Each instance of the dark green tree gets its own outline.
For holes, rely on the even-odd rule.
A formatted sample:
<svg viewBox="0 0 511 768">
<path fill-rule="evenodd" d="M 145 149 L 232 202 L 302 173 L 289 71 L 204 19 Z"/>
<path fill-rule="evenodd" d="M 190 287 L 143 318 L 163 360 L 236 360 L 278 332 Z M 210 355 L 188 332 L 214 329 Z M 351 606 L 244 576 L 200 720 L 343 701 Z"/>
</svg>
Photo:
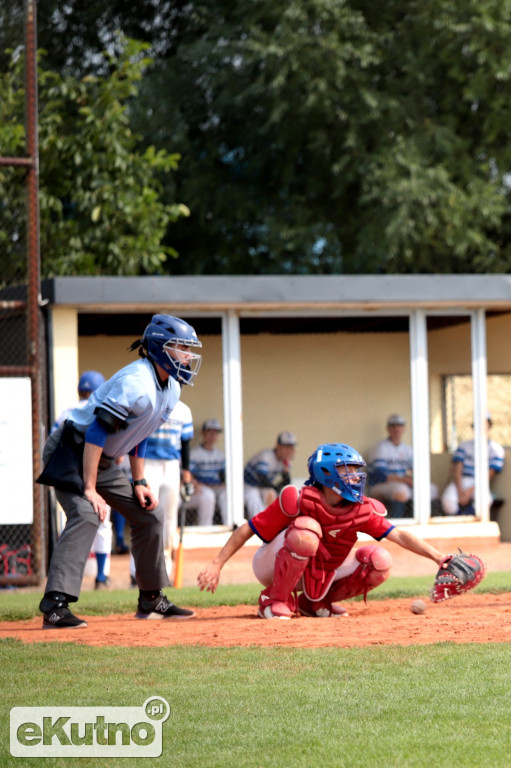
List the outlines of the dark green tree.
<svg viewBox="0 0 511 768">
<path fill-rule="evenodd" d="M 165 270 L 190 274 L 209 273 L 506 272 L 511 268 L 510 163 L 511 0 L 386 0 L 385 4 L 366 0 L 257 0 L 240 4 L 225 0 L 142 0 L 58 3 L 50 0 L 39 4 L 39 33 L 48 67 L 77 77 L 108 74 L 109 61 L 98 54 L 104 49 L 117 52 L 116 29 L 147 42 L 156 64 L 141 80 L 139 94 L 129 100 L 131 127 L 151 146 L 182 155 L 178 172 L 165 178 L 166 198 L 184 200 L 192 215 L 176 223 L 165 236 L 182 256 L 161 266 Z M 7 12 L 0 11 L 0 42 L 11 34 L 20 0 L 5 0 Z"/>
<path fill-rule="evenodd" d="M 161 244 L 170 223 L 189 213 L 187 207 L 164 200 L 162 178 L 177 169 L 179 157 L 163 149 L 141 148 L 137 137 L 130 129 L 127 104 L 136 94 L 142 74 L 150 62 L 143 54 L 144 45 L 124 40 L 119 57 L 108 56 L 109 76 L 86 76 L 80 80 L 41 69 L 39 75 L 40 222 L 42 275 L 107 274 L 131 275 L 160 272 L 168 256 L 176 256 L 175 249 Z M 11 67 L 0 78 L 1 109 L 0 142 L 6 155 L 25 155 L 23 115 L 22 60 L 13 56 Z M 14 222 L 24 207 L 23 186 L 13 184 L 14 171 L 5 167 L 0 176 L 0 199 L 7 201 L 0 209 L 0 238 L 5 256 L 19 259 L 19 233 Z"/>
<path fill-rule="evenodd" d="M 507 0 L 469 0 L 461 5 L 453 0 L 390 0 L 382 5 L 365 0 L 288 2 L 264 0 L 234 5 L 224 0 L 207 0 L 181 8 L 180 38 L 142 86 L 141 97 L 133 106 L 138 125 L 156 146 L 174 145 L 184 157 L 173 189 L 191 208 L 192 216 L 174 229 L 173 236 L 183 258 L 170 269 L 189 273 L 472 272 L 505 272 L 511 267 L 508 172 L 511 162 L 510 79 L 511 67 L 511 3 Z"/>
</svg>

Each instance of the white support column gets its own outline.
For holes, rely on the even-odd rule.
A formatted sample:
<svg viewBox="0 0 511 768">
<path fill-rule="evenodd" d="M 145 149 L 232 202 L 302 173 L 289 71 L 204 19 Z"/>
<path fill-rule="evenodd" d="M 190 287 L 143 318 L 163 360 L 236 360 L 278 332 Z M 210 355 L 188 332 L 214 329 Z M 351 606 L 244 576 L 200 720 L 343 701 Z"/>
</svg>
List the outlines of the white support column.
<svg viewBox="0 0 511 768">
<path fill-rule="evenodd" d="M 486 432 L 487 390 L 486 325 L 485 311 L 481 309 L 471 313 L 472 374 L 473 390 L 473 413 L 475 460 L 475 508 L 476 514 L 484 523 L 489 521 L 489 506 L 490 502 L 488 476 L 488 445 Z"/>
<path fill-rule="evenodd" d="M 78 344 L 78 310 L 71 308 L 54 307 L 51 311 L 53 346 L 51 350 L 52 357 L 54 401 L 53 406 L 55 419 L 65 409 L 74 405 L 77 400 L 77 389 L 79 377 Z"/>
<path fill-rule="evenodd" d="M 229 522 L 241 525 L 244 521 L 243 478 L 243 443 L 242 410 L 241 363 L 239 319 L 237 314 L 232 310 L 222 315 L 222 338 L 224 413 L 225 428 L 224 432 L 226 459 L 227 514 Z"/>
<path fill-rule="evenodd" d="M 420 524 L 425 524 L 429 522 L 431 509 L 430 490 L 430 441 L 428 367 L 427 334 L 426 316 L 423 310 L 414 310 L 410 317 L 410 356 L 411 378 L 412 434 L 413 440 L 412 444 L 414 461 L 413 474 L 414 478 L 413 491 L 414 515 L 416 522 Z"/>
</svg>

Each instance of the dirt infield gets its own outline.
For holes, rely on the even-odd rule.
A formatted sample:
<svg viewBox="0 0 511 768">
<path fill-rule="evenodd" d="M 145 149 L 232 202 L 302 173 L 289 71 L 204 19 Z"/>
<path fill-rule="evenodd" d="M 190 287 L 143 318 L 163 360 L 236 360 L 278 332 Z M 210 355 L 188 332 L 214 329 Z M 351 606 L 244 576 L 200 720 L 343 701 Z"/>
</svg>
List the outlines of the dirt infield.
<svg viewBox="0 0 511 768">
<path fill-rule="evenodd" d="M 469 593 L 436 605 L 426 598 L 428 609 L 423 615 L 415 615 L 409 610 L 413 599 L 376 600 L 369 595 L 367 605 L 360 601 L 344 603 L 350 616 L 332 619 L 297 618 L 286 621 L 257 619 L 255 605 L 197 609 L 197 616 L 187 621 L 140 621 L 131 616 L 86 617 L 77 607 L 75 612 L 87 620 L 89 625 L 86 629 L 66 630 L 42 630 L 42 618 L 24 622 L 0 622 L 0 638 L 16 638 L 26 642 L 67 642 L 95 646 L 115 645 L 120 647 L 197 645 L 209 647 L 256 646 L 319 647 L 354 647 L 391 644 L 400 645 L 428 644 L 446 641 L 483 643 L 511 641 L 511 592 L 499 595 Z M 387 543 L 394 560 L 392 575 L 435 575 L 435 563 Z M 511 571 L 511 542 L 485 547 L 479 542 L 457 542 L 467 551 L 475 551 L 484 558 L 489 571 Z M 245 547 L 228 562 L 222 574 L 222 584 L 255 582 L 251 567 L 255 547 Z M 196 550 L 185 553 L 184 586 L 195 584 L 197 573 L 214 554 L 216 550 Z M 129 585 L 129 557 L 114 556 L 111 565 L 112 587 L 126 589 Z M 85 577 L 83 588 L 87 591 L 94 588 L 94 574 Z M 137 592 L 133 589 L 133 603 L 135 609 Z"/>
<path fill-rule="evenodd" d="M 25 622 L 0 622 L 0 637 L 12 637 L 27 642 L 44 642 L 55 641 L 97 646 L 173 646 L 194 645 L 210 647 L 255 646 L 306 647 L 356 647 L 376 645 L 403 645 L 428 644 L 446 641 L 482 643 L 511 641 L 511 593 L 497 595 L 485 594 L 467 594 L 436 605 L 430 602 L 424 615 L 415 615 L 410 611 L 411 599 L 404 599 L 345 603 L 350 613 L 349 617 L 330 619 L 297 618 L 285 621 L 257 619 L 255 606 L 220 607 L 197 610 L 197 616 L 187 621 L 140 621 L 131 616 L 90 617 L 88 628 L 70 630 L 42 630 L 40 618 Z"/>
</svg>

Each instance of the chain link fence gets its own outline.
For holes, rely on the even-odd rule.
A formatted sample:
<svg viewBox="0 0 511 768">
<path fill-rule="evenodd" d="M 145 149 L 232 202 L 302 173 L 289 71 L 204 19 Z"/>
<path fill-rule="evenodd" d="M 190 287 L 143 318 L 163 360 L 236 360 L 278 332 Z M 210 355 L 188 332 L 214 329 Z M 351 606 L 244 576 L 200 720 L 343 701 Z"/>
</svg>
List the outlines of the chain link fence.
<svg viewBox="0 0 511 768">
<path fill-rule="evenodd" d="M 47 528 L 44 498 L 40 486 L 34 485 L 34 475 L 39 472 L 41 440 L 43 431 L 40 414 L 47 411 L 42 396 L 46 357 L 39 301 L 39 243 L 37 189 L 37 96 L 35 17 L 35 3 L 31 0 L 25 0 L 24 7 L 25 24 L 14 28 L 20 35 L 20 41 L 12 40 L 24 48 L 26 73 L 24 87 L 25 114 L 11 117 L 12 123 L 25 126 L 25 150 L 22 156 L 0 157 L 0 186 L 2 193 L 0 201 L 0 478 L 5 502 L 0 509 L 0 586 L 38 584 L 45 575 L 47 555 Z"/>
</svg>

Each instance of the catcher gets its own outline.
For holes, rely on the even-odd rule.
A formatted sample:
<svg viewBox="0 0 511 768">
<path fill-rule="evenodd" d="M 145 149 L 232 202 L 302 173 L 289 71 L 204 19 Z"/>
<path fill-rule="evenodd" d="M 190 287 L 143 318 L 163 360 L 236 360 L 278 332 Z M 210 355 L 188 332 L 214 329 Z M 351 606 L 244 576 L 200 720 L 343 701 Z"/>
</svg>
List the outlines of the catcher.
<svg viewBox="0 0 511 768">
<path fill-rule="evenodd" d="M 380 501 L 364 496 L 365 474 L 365 461 L 355 449 L 346 444 L 321 444 L 308 460 L 309 478 L 300 492 L 293 486 L 287 485 L 271 505 L 235 530 L 220 552 L 198 575 L 198 587 L 213 592 L 217 589 L 222 566 L 255 534 L 265 543 L 254 555 L 253 568 L 256 577 L 265 587 L 259 596 L 258 617 L 266 619 L 289 619 L 295 614 L 313 617 L 335 617 L 347 615 L 347 610 L 337 602 L 360 595 L 365 595 L 388 578 L 392 564 L 391 554 L 382 547 L 372 544 L 364 545 L 354 550 L 358 532 L 366 533 L 378 541 L 385 538 L 416 554 L 432 559 L 439 567 L 432 593 L 432 599 L 437 602 L 451 597 L 475 586 L 484 577 L 484 566 L 476 555 L 446 555 L 405 529 L 397 528 L 385 519 L 386 509 Z"/>
</svg>

